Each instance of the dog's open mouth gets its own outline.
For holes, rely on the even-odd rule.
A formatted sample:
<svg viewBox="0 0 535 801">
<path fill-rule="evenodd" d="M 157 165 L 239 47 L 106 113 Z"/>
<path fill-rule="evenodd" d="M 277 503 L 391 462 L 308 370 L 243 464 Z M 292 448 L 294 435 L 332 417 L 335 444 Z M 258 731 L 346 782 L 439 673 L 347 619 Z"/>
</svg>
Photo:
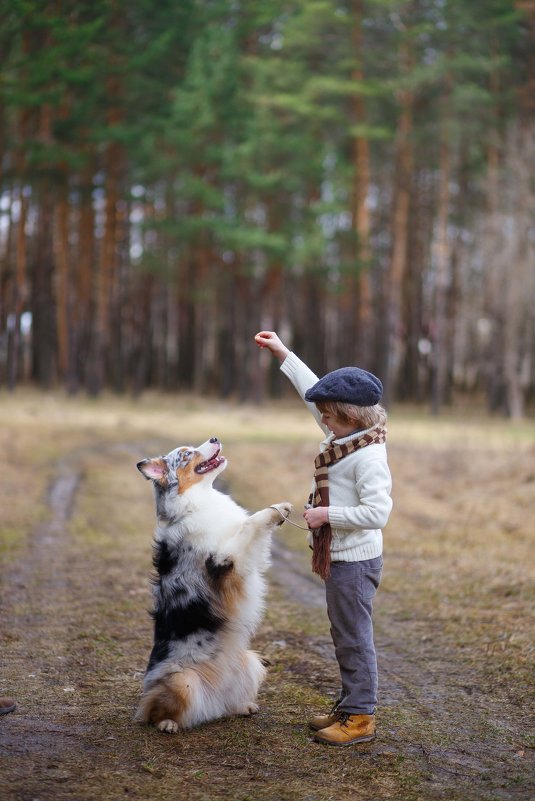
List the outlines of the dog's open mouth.
<svg viewBox="0 0 535 801">
<path fill-rule="evenodd" d="M 207 473 L 216 468 L 220 466 L 225 460 L 225 458 L 219 455 L 222 449 L 219 449 L 215 455 L 208 460 L 203 462 L 195 467 L 195 472 L 201 474 Z"/>
</svg>

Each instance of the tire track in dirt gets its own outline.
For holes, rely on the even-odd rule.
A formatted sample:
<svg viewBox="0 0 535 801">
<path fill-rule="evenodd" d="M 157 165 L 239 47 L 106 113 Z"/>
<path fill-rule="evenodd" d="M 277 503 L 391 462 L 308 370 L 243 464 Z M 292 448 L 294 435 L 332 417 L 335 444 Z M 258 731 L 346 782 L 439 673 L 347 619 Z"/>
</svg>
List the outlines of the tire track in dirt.
<svg viewBox="0 0 535 801">
<path fill-rule="evenodd" d="M 50 514 L 48 518 L 34 527 L 29 538 L 27 555 L 19 560 L 6 578 L 8 589 L 5 595 L 13 615 L 9 622 L 13 630 L 9 645 L 9 661 L 11 672 L 21 684 L 16 712 L 2 720 L 0 731 L 0 755 L 14 759 L 31 754 L 42 759 L 55 781 L 67 781 L 70 773 L 59 768 L 58 754 L 94 752 L 101 753 L 103 749 L 95 730 L 95 725 L 84 716 L 83 703 L 79 704 L 74 700 L 74 686 L 77 682 L 76 667 L 69 664 L 68 650 L 69 622 L 64 611 L 77 602 L 70 585 L 72 543 L 69 538 L 68 524 L 73 514 L 77 495 L 84 482 L 83 459 L 91 454 L 112 455 L 128 453 L 137 458 L 147 444 L 144 440 L 140 450 L 136 443 L 113 444 L 98 442 L 76 448 L 57 461 L 54 475 L 46 491 L 45 505 Z M 49 709 L 41 710 L 31 699 L 33 689 L 37 696 L 44 686 L 50 699 Z M 26 703 L 20 701 L 20 695 L 29 697 Z"/>
<path fill-rule="evenodd" d="M 56 611 L 63 608 L 68 594 L 68 572 L 66 562 L 66 526 L 71 516 L 77 491 L 82 479 L 82 473 L 72 466 L 71 457 L 58 461 L 55 475 L 47 491 L 46 502 L 51 517 L 34 527 L 29 538 L 27 557 L 19 561 L 9 577 L 9 600 L 13 615 L 10 621 L 14 638 L 9 647 L 11 671 L 16 673 L 21 686 L 18 695 L 18 708 L 15 714 L 3 723 L 0 733 L 0 753 L 6 758 L 5 767 L 9 767 L 11 760 L 31 755 L 44 758 L 48 769 L 60 783 L 68 774 L 59 769 L 56 760 L 57 754 L 72 747 L 74 741 L 79 741 L 79 748 L 86 749 L 90 746 L 84 736 L 87 727 L 78 721 L 63 723 L 58 721 L 58 716 L 72 711 L 72 705 L 66 704 L 61 696 L 61 687 L 70 689 L 65 667 L 66 651 L 64 620 Z M 53 710 L 50 714 L 41 714 L 29 702 L 21 703 L 20 696 L 31 695 L 40 684 L 49 688 Z M 18 611 L 21 607 L 28 611 L 22 614 Z"/>
<path fill-rule="evenodd" d="M 395 755 L 416 761 L 428 791 L 421 798 L 447 798 L 451 788 L 466 790 L 466 799 L 518 799 L 522 801 L 535 797 L 534 773 L 531 769 L 531 785 L 526 779 L 530 774 L 523 771 L 525 777 L 519 781 L 518 768 L 521 757 L 534 768 L 533 750 L 519 756 L 517 750 L 505 747 L 498 733 L 492 730 L 492 723 L 508 717 L 513 725 L 516 710 L 504 708 L 503 700 L 494 701 L 478 689 L 476 676 L 466 666 L 443 658 L 430 662 L 404 645 L 393 614 L 385 619 L 383 611 L 382 624 L 375 625 L 380 679 L 378 739 L 367 747 L 368 757 Z M 311 574 L 307 565 L 277 540 L 273 549 L 273 580 L 291 602 L 301 605 L 305 614 L 325 607 L 323 584 Z M 322 675 L 331 675 L 336 683 L 339 674 L 330 637 L 309 637 L 304 645 L 324 661 L 325 665 Z M 420 742 L 408 739 L 402 723 L 405 710 L 422 722 L 437 744 L 429 746 L 429 733 Z M 381 720 L 381 708 L 393 710 L 401 720 L 401 724 L 385 728 Z M 519 743 L 525 733 L 520 725 L 518 732 Z"/>
</svg>

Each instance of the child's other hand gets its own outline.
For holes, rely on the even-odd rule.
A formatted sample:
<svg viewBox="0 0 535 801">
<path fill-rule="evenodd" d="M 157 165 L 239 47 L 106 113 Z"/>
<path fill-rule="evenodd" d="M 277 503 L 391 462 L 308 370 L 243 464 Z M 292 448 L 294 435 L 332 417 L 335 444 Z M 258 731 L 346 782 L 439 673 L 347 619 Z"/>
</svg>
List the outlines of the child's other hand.
<svg viewBox="0 0 535 801">
<path fill-rule="evenodd" d="M 256 334 L 255 339 L 256 344 L 261 348 L 267 348 L 282 362 L 289 353 L 289 351 L 275 332 L 267 331 L 262 331 Z"/>
<path fill-rule="evenodd" d="M 322 506 L 318 506 L 306 510 L 303 515 L 310 529 L 317 529 L 329 522 L 328 507 Z"/>
</svg>

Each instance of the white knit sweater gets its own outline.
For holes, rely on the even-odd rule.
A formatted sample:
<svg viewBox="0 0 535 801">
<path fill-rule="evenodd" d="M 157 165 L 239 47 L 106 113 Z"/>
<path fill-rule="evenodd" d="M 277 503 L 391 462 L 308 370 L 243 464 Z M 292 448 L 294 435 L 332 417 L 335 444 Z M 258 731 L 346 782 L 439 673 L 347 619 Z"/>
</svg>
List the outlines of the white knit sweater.
<svg viewBox="0 0 535 801">
<path fill-rule="evenodd" d="M 331 561 L 361 561 L 382 555 L 382 528 L 386 525 L 392 508 L 391 491 L 391 477 L 387 461 L 386 445 L 382 444 L 373 444 L 357 450 L 329 467 L 329 520 L 332 530 Z M 281 365 L 281 370 L 290 380 L 303 399 L 306 391 L 320 379 L 291 351 Z M 319 444 L 322 452 L 334 442 L 342 444 L 362 435 L 363 431 L 355 432 L 346 437 L 338 438 L 321 423 L 321 414 L 313 403 L 305 402 L 327 437 Z"/>
</svg>

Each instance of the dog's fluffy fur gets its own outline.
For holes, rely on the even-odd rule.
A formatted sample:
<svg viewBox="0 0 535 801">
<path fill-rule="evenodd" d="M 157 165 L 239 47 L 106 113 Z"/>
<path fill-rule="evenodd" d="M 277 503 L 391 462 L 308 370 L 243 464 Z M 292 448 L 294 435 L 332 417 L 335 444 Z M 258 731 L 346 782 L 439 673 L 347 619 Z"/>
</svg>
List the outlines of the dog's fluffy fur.
<svg viewBox="0 0 535 801">
<path fill-rule="evenodd" d="M 265 590 L 264 572 L 269 565 L 271 533 L 292 511 L 289 502 L 250 515 L 228 496 L 213 488 L 213 481 L 226 467 L 226 459 L 221 456 L 222 444 L 214 437 L 199 447 L 181 446 L 162 457 L 142 460 L 137 467 L 154 485 L 157 521 L 154 543 L 154 643 L 145 675 L 143 693 L 136 719 L 154 725 L 161 731 L 171 733 L 225 716 L 251 714 L 257 710 L 256 696 L 266 671 L 260 659 L 248 646 L 261 617 Z"/>
</svg>

